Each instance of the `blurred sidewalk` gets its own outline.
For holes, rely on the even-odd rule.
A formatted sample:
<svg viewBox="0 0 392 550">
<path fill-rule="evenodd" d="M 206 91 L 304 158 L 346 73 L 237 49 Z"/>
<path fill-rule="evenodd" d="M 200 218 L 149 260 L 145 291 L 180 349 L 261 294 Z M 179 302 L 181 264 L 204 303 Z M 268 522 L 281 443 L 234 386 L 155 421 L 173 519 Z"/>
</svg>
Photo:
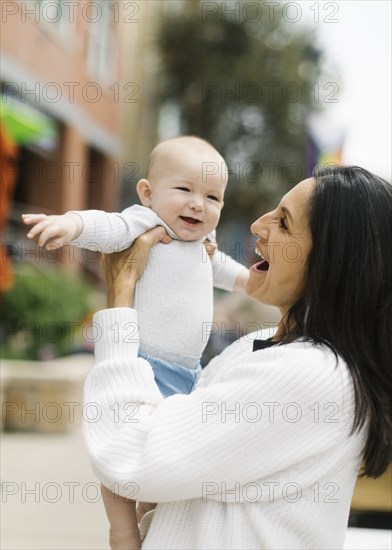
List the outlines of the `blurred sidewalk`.
<svg viewBox="0 0 392 550">
<path fill-rule="evenodd" d="M 108 524 L 99 492 L 99 484 L 92 470 L 82 442 L 80 430 L 76 429 L 68 434 L 2 433 L 1 458 L 2 502 L 0 547 L 4 550 L 102 550 L 108 549 Z"/>
</svg>

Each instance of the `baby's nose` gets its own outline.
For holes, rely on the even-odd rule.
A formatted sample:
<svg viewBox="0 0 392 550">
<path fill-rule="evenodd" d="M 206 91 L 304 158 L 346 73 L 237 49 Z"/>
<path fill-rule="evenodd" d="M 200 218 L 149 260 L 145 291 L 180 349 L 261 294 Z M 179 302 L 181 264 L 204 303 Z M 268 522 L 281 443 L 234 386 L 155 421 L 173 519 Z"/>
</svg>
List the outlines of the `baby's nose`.
<svg viewBox="0 0 392 550">
<path fill-rule="evenodd" d="M 203 208 L 203 204 L 204 204 L 202 199 L 197 197 L 193 197 L 190 203 L 190 207 L 195 210 L 202 210 Z"/>
</svg>

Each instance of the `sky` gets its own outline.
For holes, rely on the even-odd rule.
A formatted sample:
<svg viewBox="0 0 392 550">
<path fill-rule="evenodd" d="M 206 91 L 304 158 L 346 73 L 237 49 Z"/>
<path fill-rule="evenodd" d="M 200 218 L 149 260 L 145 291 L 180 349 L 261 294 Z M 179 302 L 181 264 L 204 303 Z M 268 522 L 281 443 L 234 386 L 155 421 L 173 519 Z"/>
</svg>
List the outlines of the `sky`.
<svg viewBox="0 0 392 550">
<path fill-rule="evenodd" d="M 300 2 L 304 18 L 308 25 L 318 28 L 318 42 L 324 50 L 330 69 L 341 76 L 342 86 L 336 96 L 339 102 L 325 104 L 325 112 L 318 122 L 326 135 L 344 133 L 343 163 L 359 165 L 391 181 L 391 64 L 391 2 L 376 0 L 343 0 L 335 2 Z M 309 9 L 318 3 L 319 23 L 315 23 L 316 8 Z M 325 19 L 332 19 L 337 22 L 327 23 Z"/>
</svg>

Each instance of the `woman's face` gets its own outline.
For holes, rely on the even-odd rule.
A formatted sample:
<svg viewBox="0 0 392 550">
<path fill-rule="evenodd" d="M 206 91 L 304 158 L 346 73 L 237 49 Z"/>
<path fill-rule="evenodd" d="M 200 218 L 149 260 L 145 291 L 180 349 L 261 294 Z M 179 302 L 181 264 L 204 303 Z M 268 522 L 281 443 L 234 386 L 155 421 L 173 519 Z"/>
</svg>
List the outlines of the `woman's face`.
<svg viewBox="0 0 392 550">
<path fill-rule="evenodd" d="M 279 307 L 283 316 L 299 297 L 304 285 L 304 266 L 311 248 L 311 237 L 308 223 L 307 204 L 314 190 L 315 182 L 312 177 L 301 182 L 283 197 L 276 209 L 262 216 L 252 224 L 251 231 L 259 237 L 256 243 L 256 251 L 262 256 L 261 261 L 253 265 L 250 270 L 249 279 L 245 290 L 249 296 L 263 303 Z"/>
</svg>

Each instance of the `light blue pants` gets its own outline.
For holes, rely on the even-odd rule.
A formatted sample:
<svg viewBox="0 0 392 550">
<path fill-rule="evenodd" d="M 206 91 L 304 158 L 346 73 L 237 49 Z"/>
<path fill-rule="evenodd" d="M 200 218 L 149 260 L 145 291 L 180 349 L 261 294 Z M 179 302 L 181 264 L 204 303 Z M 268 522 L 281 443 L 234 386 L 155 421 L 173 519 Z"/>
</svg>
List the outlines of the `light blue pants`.
<svg viewBox="0 0 392 550">
<path fill-rule="evenodd" d="M 200 362 L 194 369 L 187 368 L 175 363 L 165 361 L 139 351 L 139 356 L 145 359 L 151 364 L 154 374 L 154 378 L 163 397 L 167 397 L 176 394 L 189 394 L 193 389 L 201 373 L 202 369 Z"/>
</svg>

